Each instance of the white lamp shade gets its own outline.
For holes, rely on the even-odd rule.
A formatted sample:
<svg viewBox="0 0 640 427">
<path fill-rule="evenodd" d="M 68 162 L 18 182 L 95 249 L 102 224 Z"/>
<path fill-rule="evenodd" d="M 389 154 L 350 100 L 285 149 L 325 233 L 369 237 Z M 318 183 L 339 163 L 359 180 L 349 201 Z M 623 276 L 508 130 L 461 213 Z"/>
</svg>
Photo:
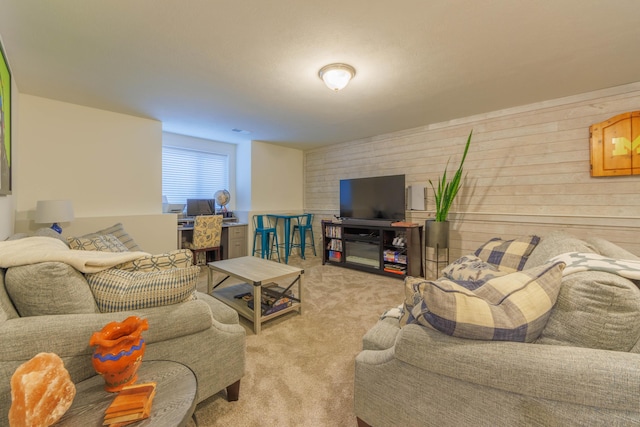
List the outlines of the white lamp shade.
<svg viewBox="0 0 640 427">
<path fill-rule="evenodd" d="M 319 75 L 328 87 L 334 91 L 338 91 L 344 88 L 355 75 L 355 69 L 347 64 L 331 64 L 324 67 L 319 71 Z"/>
<path fill-rule="evenodd" d="M 35 223 L 52 223 L 69 222 L 74 219 L 74 213 L 72 203 L 70 200 L 45 200 L 37 202 Z"/>
</svg>

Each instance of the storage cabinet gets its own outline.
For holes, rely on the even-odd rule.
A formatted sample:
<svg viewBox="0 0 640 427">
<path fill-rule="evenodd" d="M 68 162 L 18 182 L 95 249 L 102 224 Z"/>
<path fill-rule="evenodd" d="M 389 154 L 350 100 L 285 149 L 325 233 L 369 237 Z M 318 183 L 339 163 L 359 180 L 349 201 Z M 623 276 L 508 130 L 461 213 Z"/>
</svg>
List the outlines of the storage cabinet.
<svg viewBox="0 0 640 427">
<path fill-rule="evenodd" d="M 247 246 L 247 227 L 246 223 L 241 225 L 234 225 L 227 227 L 228 236 L 227 239 L 226 244 L 227 253 L 223 253 L 223 258 L 226 259 L 236 258 L 246 256 L 248 251 Z"/>
<path fill-rule="evenodd" d="M 640 175 L 640 110 L 615 116 L 603 122 L 594 124 L 590 128 L 590 146 L 591 176 L 609 176 Z"/>
<path fill-rule="evenodd" d="M 413 276 L 422 276 L 423 272 L 422 259 L 422 235 L 423 229 L 422 225 L 400 226 L 377 226 L 350 224 L 346 222 L 341 223 L 330 221 L 322 221 L 323 245 L 323 264 L 331 264 L 396 277 L 403 278 L 408 275 Z"/>
</svg>

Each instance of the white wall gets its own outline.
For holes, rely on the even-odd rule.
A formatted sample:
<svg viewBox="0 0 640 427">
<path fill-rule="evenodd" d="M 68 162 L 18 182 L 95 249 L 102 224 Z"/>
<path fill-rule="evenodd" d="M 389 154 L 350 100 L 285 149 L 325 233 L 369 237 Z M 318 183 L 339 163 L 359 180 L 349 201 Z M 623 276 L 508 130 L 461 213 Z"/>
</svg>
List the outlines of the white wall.
<svg viewBox="0 0 640 427">
<path fill-rule="evenodd" d="M 135 230 L 125 227 L 145 250 L 154 252 L 175 249 L 176 243 L 175 217 L 162 217 L 161 170 L 161 155 L 162 133 L 160 122 L 81 106 L 44 98 L 20 94 L 18 126 L 20 136 L 14 166 L 16 209 L 15 231 L 31 231 L 43 225 L 33 222 L 37 200 L 68 199 L 73 201 L 75 215 L 78 221 L 85 223 L 87 218 L 96 218 L 96 230 L 103 224 L 102 218 L 113 218 L 111 225 L 128 216 L 160 216 L 156 222 L 171 224 L 167 229 L 159 230 L 157 226 L 140 226 Z"/>
<path fill-rule="evenodd" d="M 303 151 L 253 140 L 251 152 L 252 165 L 251 186 L 252 197 L 251 202 L 251 211 L 285 212 L 290 211 L 301 211 L 303 207 Z"/>
</svg>

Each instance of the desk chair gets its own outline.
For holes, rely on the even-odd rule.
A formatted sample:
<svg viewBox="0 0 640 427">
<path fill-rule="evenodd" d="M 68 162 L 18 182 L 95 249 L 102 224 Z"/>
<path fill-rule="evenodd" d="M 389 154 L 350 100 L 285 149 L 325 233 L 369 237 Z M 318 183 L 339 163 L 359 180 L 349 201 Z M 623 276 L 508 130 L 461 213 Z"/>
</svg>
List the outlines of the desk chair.
<svg viewBox="0 0 640 427">
<path fill-rule="evenodd" d="M 254 215 L 253 218 L 254 234 L 252 255 L 259 253 L 262 259 L 263 258 L 271 259 L 274 252 L 277 254 L 278 262 L 280 262 L 280 259 L 278 247 L 278 240 L 276 228 L 268 215 Z M 260 235 L 260 250 L 256 249 L 256 242 Z"/>
<path fill-rule="evenodd" d="M 310 232 L 311 239 L 311 243 L 313 250 L 314 256 L 316 256 L 316 251 L 315 244 L 314 235 L 312 227 L 313 219 L 313 214 L 304 214 L 296 218 L 298 224 L 294 224 L 292 235 L 291 233 L 290 251 L 292 251 L 294 247 L 300 247 L 300 255 L 302 259 L 305 259 L 305 248 L 306 234 Z M 294 239 L 297 233 L 298 235 L 298 244 L 294 243 Z"/>
<path fill-rule="evenodd" d="M 221 260 L 221 249 L 220 245 L 222 230 L 223 219 L 222 215 L 204 215 L 200 216 L 196 216 L 194 221 L 193 236 L 192 242 L 186 242 L 184 247 L 190 249 L 193 253 L 193 259 L 194 265 L 201 264 L 205 264 L 209 261 L 207 255 L 209 252 L 213 252 L 215 261 Z"/>
</svg>

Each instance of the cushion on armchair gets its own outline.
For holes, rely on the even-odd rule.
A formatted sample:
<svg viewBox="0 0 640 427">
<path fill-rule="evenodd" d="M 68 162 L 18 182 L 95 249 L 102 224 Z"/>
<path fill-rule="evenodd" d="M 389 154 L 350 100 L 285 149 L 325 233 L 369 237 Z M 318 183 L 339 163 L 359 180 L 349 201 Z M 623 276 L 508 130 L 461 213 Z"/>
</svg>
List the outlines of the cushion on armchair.
<svg viewBox="0 0 640 427">
<path fill-rule="evenodd" d="M 473 290 L 468 289 L 460 284 L 445 278 L 434 281 L 408 277 L 405 281 L 405 306 L 410 314 L 407 323 L 417 323 L 434 328 L 446 334 L 462 338 L 486 340 L 500 340 L 524 342 L 532 342 L 539 336 L 545 326 L 551 310 L 556 300 L 560 288 L 564 263 L 556 262 L 490 279 L 483 285 Z"/>
<path fill-rule="evenodd" d="M 106 235 L 102 235 L 90 237 L 71 237 L 67 238 L 67 242 L 70 248 L 76 250 L 101 251 L 112 252 L 126 252 L 130 250 L 118 239 L 112 235 L 108 234 Z"/>
<path fill-rule="evenodd" d="M 100 272 L 86 275 L 86 277 L 96 302 L 101 312 L 113 312 L 146 308 L 174 304 L 194 299 L 200 268 L 196 266 L 185 268 L 178 268 L 156 271 L 127 271 L 115 268 L 108 269 Z"/>
<path fill-rule="evenodd" d="M 168 253 L 156 255 L 150 255 L 116 266 L 118 269 L 130 271 L 156 271 L 174 268 L 185 268 L 193 265 L 193 254 L 191 250 L 185 249 L 169 251 Z"/>
<path fill-rule="evenodd" d="M 92 294 L 83 275 L 78 271 L 69 265 L 61 262 L 44 262 L 7 268 L 5 276 L 5 288 L 20 316 L 98 313 L 99 311 Z"/>
<path fill-rule="evenodd" d="M 460 284 L 466 288 L 472 290 L 481 286 L 490 279 L 504 275 L 509 273 L 500 270 L 492 264 L 486 262 L 474 255 L 466 255 L 453 262 L 443 269 L 443 276 Z"/>
<path fill-rule="evenodd" d="M 485 262 L 492 264 L 500 270 L 507 272 L 522 271 L 529 256 L 540 241 L 540 237 L 532 235 L 506 241 L 499 238 L 494 238 L 490 240 L 475 251 L 475 255 Z"/>
<path fill-rule="evenodd" d="M 91 233 L 81 236 L 82 237 L 94 237 L 104 235 L 112 235 L 122 242 L 123 245 L 130 251 L 142 251 L 142 250 L 128 233 L 125 231 L 122 223 L 118 223 L 110 227 Z"/>
</svg>

